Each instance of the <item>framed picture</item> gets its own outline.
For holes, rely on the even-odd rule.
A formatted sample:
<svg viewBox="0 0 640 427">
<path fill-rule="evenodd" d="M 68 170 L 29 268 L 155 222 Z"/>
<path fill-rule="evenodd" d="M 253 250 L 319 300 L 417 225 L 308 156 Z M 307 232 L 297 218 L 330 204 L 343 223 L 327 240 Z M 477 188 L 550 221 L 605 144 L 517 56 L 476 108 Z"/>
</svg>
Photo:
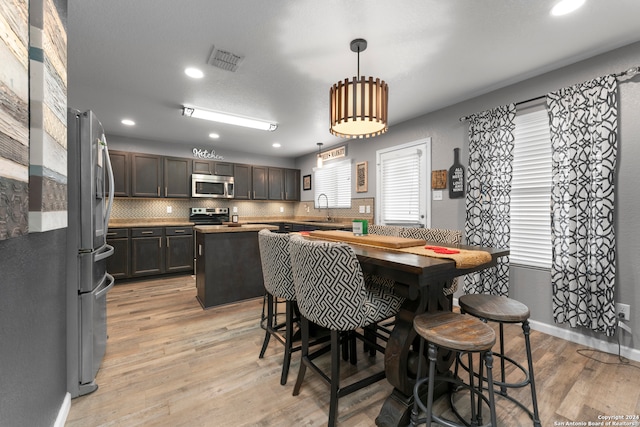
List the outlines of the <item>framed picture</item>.
<svg viewBox="0 0 640 427">
<path fill-rule="evenodd" d="M 356 192 L 360 193 L 368 191 L 368 178 L 367 163 L 366 161 L 360 162 L 356 164 Z"/>
<path fill-rule="evenodd" d="M 303 177 L 303 190 L 311 190 L 311 175 L 306 175 L 304 176 Z"/>
</svg>

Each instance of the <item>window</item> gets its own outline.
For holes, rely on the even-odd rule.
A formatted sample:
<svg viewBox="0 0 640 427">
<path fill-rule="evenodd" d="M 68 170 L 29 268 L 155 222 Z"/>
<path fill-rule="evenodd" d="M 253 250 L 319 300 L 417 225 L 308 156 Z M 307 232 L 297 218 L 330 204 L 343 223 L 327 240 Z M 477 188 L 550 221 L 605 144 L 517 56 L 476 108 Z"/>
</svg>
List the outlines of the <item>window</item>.
<svg viewBox="0 0 640 427">
<path fill-rule="evenodd" d="M 551 267 L 551 227 L 550 196 L 552 187 L 551 168 L 552 157 L 548 116 L 544 106 L 540 106 L 534 110 L 530 109 L 518 114 L 515 119 L 513 171 L 511 197 L 511 226 L 510 263 L 546 268 Z"/>
<path fill-rule="evenodd" d="M 315 208 L 351 208 L 351 160 L 344 160 L 334 163 L 326 164 L 321 168 L 314 168 L 314 202 Z M 326 205 L 325 202 L 325 195 L 326 197 Z"/>
<path fill-rule="evenodd" d="M 430 227 L 429 203 L 430 179 L 429 167 L 430 161 L 430 138 L 394 147 L 377 151 L 377 181 L 376 188 L 377 196 L 376 223 L 384 225 L 396 225 Z"/>
</svg>

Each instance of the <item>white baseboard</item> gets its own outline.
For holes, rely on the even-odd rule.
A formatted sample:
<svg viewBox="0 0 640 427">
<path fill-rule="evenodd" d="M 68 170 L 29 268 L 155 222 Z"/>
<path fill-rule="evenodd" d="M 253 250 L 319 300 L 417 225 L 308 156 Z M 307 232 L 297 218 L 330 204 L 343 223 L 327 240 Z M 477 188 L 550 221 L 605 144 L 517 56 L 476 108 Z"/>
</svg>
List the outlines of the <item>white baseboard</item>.
<svg viewBox="0 0 640 427">
<path fill-rule="evenodd" d="M 71 397 L 70 393 L 66 393 L 66 394 L 53 427 L 64 427 L 70 410 L 71 404 Z"/>
<path fill-rule="evenodd" d="M 572 342 L 590 347 L 598 350 L 616 355 L 618 354 L 618 347 L 617 343 L 612 343 L 607 341 L 584 335 L 577 331 L 564 329 L 554 325 L 550 325 L 539 321 L 531 320 L 529 322 L 532 329 L 546 334 Z M 620 346 L 620 352 L 621 356 L 634 361 L 640 362 L 640 350 L 624 346 Z M 459 306 L 457 298 L 454 298 L 453 302 L 454 306 Z"/>
</svg>

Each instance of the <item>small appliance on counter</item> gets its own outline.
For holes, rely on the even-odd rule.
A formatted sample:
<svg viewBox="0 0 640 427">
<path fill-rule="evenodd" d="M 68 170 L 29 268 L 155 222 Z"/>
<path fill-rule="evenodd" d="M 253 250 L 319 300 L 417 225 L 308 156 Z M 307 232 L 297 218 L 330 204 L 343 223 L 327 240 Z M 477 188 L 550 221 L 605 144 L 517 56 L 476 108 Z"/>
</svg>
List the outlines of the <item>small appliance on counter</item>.
<svg viewBox="0 0 640 427">
<path fill-rule="evenodd" d="M 229 221 L 229 208 L 224 207 L 222 208 L 211 208 L 191 207 L 190 212 L 189 221 L 194 223 L 196 225 L 221 225 L 224 223 Z"/>
</svg>

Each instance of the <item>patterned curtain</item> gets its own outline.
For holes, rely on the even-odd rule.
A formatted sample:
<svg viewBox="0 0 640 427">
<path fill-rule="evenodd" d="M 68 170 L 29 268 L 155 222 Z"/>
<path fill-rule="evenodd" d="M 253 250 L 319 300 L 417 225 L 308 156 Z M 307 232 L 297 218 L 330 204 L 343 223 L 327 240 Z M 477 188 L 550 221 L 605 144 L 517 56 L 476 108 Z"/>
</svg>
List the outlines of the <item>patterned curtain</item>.
<svg viewBox="0 0 640 427">
<path fill-rule="evenodd" d="M 615 268 L 614 195 L 617 143 L 617 79 L 613 76 L 606 76 L 548 94 L 547 99 L 551 130 L 553 187 L 551 201 L 552 223 L 552 279 L 554 319 L 556 323 L 568 322 L 571 327 L 582 326 L 604 333 L 608 336 L 614 335 L 616 327 L 614 299 Z"/>
<path fill-rule="evenodd" d="M 467 244 L 491 247 L 508 248 L 510 243 L 510 199 L 513 155 L 515 104 L 504 106 L 472 115 L 469 119 L 469 159 L 466 201 L 466 210 L 467 214 L 465 228 Z M 509 287 L 509 257 L 501 257 L 495 267 L 465 276 L 464 293 L 481 293 L 508 296 Z"/>
</svg>

